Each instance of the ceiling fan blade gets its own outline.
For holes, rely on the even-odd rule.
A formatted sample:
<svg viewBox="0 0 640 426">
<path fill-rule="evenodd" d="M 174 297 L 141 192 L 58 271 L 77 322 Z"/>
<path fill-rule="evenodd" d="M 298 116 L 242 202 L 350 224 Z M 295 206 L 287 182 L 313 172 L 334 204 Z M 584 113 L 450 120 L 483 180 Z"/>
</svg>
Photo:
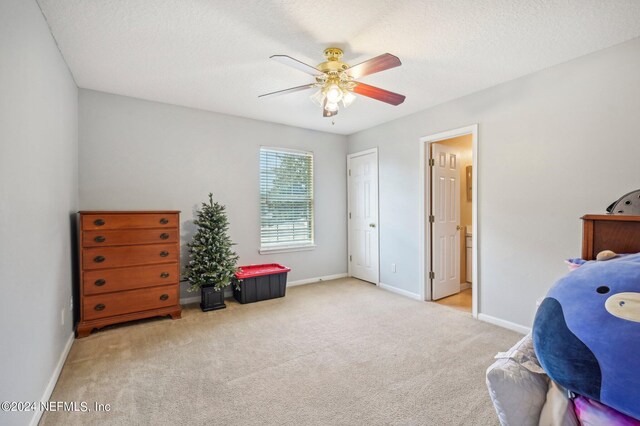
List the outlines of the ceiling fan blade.
<svg viewBox="0 0 640 426">
<path fill-rule="evenodd" d="M 291 57 L 286 55 L 274 55 L 269 58 L 275 60 L 281 63 L 297 69 L 306 73 L 316 76 L 323 74 L 323 73 L 314 67 Z"/>
<path fill-rule="evenodd" d="M 323 109 L 323 117 L 332 117 L 338 114 L 338 110 L 334 111 L 330 111 L 326 109 Z"/>
<path fill-rule="evenodd" d="M 277 91 L 265 94 L 259 96 L 259 98 L 271 96 L 277 96 L 292 93 L 309 89 L 313 88 L 316 85 L 312 83 L 313 84 L 302 85 L 304 86 L 299 86 L 287 89 Z"/>
<path fill-rule="evenodd" d="M 355 87 L 353 90 L 354 93 L 374 99 L 396 106 L 404 102 L 406 96 L 399 94 L 376 87 L 362 83 L 357 82 Z"/>
<path fill-rule="evenodd" d="M 379 72 L 399 66 L 402 64 L 399 58 L 389 53 L 385 53 L 349 68 L 345 71 L 347 74 L 355 79 L 368 75 Z"/>
</svg>

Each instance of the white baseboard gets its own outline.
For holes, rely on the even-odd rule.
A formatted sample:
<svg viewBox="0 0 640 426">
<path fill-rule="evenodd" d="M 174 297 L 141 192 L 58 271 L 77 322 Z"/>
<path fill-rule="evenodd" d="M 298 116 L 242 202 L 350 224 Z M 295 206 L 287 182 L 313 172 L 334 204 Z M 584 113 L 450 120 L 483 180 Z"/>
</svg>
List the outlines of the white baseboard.
<svg viewBox="0 0 640 426">
<path fill-rule="evenodd" d="M 471 289 L 472 287 L 472 283 L 468 282 L 465 282 L 460 284 L 460 291 L 466 290 L 467 289 Z"/>
<path fill-rule="evenodd" d="M 410 292 L 406 290 L 400 289 L 383 283 L 379 283 L 379 287 L 385 290 L 416 300 L 422 300 L 420 295 L 415 293 Z"/>
<path fill-rule="evenodd" d="M 338 274 L 317 277 L 306 279 L 287 282 L 287 287 L 291 287 L 295 286 L 308 284 L 348 277 L 346 273 Z M 184 297 L 180 299 L 180 304 L 183 305 L 193 303 L 199 303 L 201 300 L 201 296 L 199 295 L 197 296 L 188 297 L 184 298 Z M 228 287 L 225 291 L 225 298 L 233 297 L 233 291 Z"/>
<path fill-rule="evenodd" d="M 181 296 L 180 300 L 180 304 L 182 305 L 194 303 L 199 303 L 201 300 L 201 296 L 199 295 L 200 296 L 195 296 L 183 298 Z"/>
<path fill-rule="evenodd" d="M 42 402 L 47 402 L 49 400 L 58 380 L 75 338 L 75 333 L 72 331 L 61 353 L 57 364 L 48 383 L 40 400 Z M 43 412 L 42 410 L 35 410 L 32 418 L 30 422 L 30 426 L 37 426 L 42 416 Z"/>
<path fill-rule="evenodd" d="M 347 273 L 343 273 L 339 274 L 336 274 L 306 279 L 301 280 L 291 281 L 287 283 L 287 287 L 289 287 L 308 284 L 338 279 L 347 277 Z"/>
<path fill-rule="evenodd" d="M 518 332 L 525 335 L 531 332 L 531 328 L 492 316 L 480 313 L 478 316 L 479 320 L 493 324 L 510 330 Z"/>
</svg>

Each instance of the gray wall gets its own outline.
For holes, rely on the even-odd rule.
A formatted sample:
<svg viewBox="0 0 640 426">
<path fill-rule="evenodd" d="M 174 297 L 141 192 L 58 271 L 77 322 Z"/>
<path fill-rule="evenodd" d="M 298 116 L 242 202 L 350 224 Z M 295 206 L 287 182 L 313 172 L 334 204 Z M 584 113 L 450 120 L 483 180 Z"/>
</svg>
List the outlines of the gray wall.
<svg viewBox="0 0 640 426">
<path fill-rule="evenodd" d="M 479 196 L 479 220 L 475 232 L 479 232 L 480 313 L 527 326 L 531 325 L 537 299 L 543 296 L 552 283 L 567 270 L 562 259 L 581 255 L 581 214 L 603 212 L 607 205 L 625 192 L 640 188 L 640 77 L 640 38 L 625 43 L 388 123 L 349 136 L 349 153 L 378 146 L 380 158 L 380 198 L 381 282 L 413 293 L 419 293 L 419 146 L 420 137 L 475 123 L 479 124 L 478 188 Z M 390 263 L 397 263 L 397 273 L 391 273 Z"/>
<path fill-rule="evenodd" d="M 58 50 L 35 1 L 3 0 L 0 4 L 0 282 L 2 293 L 0 300 L 0 401 L 40 401 L 72 331 L 72 314 L 70 310 L 73 269 L 71 214 L 77 210 L 77 88 Z M 0 423 L 4 425 L 29 423 L 33 413 L 8 413 L 0 412 Z"/>
<path fill-rule="evenodd" d="M 346 137 L 176 106 L 87 90 L 80 90 L 79 138 L 80 190 L 81 209 L 86 210 L 99 209 L 130 210 L 181 209 L 183 257 L 186 262 L 186 244 L 193 234 L 194 209 L 212 192 L 216 200 L 226 205 L 230 221 L 230 231 L 242 264 L 279 262 L 293 268 L 288 280 L 292 281 L 346 272 Z M 264 255 L 259 255 L 259 149 L 261 145 L 314 151 L 315 183 L 315 230 L 317 249 L 310 251 Z M 183 291 L 183 296 L 194 296 Z"/>
</svg>

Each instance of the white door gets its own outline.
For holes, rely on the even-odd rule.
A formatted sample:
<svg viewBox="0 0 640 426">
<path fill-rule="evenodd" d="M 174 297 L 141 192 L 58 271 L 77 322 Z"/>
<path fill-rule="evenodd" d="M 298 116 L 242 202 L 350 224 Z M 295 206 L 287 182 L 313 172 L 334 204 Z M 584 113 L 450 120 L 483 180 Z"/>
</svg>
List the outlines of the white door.
<svg viewBox="0 0 640 426">
<path fill-rule="evenodd" d="M 379 256 L 378 249 L 379 245 L 378 222 L 378 158 L 377 149 L 354 154 L 348 155 L 348 211 L 349 265 L 350 275 L 357 278 L 377 284 L 379 280 Z"/>
<path fill-rule="evenodd" d="M 460 180 L 458 155 L 455 149 L 442 144 L 432 143 L 432 156 L 434 163 L 432 170 L 432 199 L 431 207 L 434 218 L 432 225 L 432 270 L 434 274 L 432 281 L 432 299 L 436 300 L 460 292 L 460 231 L 459 220 Z"/>
</svg>

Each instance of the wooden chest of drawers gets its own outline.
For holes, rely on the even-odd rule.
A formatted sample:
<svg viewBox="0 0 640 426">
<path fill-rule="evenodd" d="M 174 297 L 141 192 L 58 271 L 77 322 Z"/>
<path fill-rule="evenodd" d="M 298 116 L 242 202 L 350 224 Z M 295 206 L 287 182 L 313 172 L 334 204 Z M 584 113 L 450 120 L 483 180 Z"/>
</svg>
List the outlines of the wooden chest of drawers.
<svg viewBox="0 0 640 426">
<path fill-rule="evenodd" d="M 114 211 L 82 211 L 79 218 L 80 290 L 80 320 L 76 331 L 79 338 L 88 336 L 93 329 L 116 323 L 149 317 L 170 315 L 174 320 L 181 317 L 179 294 L 179 211 L 118 212 Z"/>
</svg>

